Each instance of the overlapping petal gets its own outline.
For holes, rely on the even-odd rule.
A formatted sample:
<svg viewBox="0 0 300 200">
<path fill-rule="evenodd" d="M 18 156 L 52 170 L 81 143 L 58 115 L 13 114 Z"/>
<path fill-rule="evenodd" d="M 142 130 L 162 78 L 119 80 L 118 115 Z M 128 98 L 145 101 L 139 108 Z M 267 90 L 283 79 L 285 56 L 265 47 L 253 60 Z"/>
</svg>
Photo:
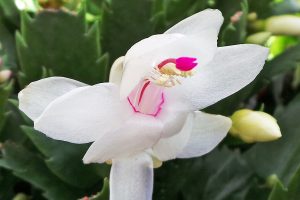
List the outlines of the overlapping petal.
<svg viewBox="0 0 300 200">
<path fill-rule="evenodd" d="M 231 126 L 231 120 L 228 118 L 223 116 L 207 114 L 199 111 L 196 111 L 188 117 L 181 131 L 172 137 L 166 138 L 161 139 L 153 148 L 153 152 L 156 157 L 161 160 L 164 161 L 177 158 L 182 158 L 197 157 L 205 154 L 209 152 L 218 145 L 221 141 L 226 135 Z"/>
<path fill-rule="evenodd" d="M 67 93 L 76 88 L 86 86 L 86 84 L 70 79 L 62 77 L 52 77 L 43 79 L 31 83 L 18 94 L 19 104 L 19 109 L 23 111 L 27 116 L 33 120 L 39 117 L 48 105 L 57 98 Z"/>
<path fill-rule="evenodd" d="M 121 97 L 126 97 L 143 77 L 147 76 L 150 71 L 157 65 L 164 60 L 170 58 L 175 58 L 184 56 L 197 58 L 197 62 L 200 67 L 205 65 L 212 60 L 217 48 L 217 38 L 220 27 L 223 21 L 223 17 L 221 16 L 219 11 L 211 11 L 210 15 L 213 16 L 209 21 L 209 23 L 205 21 L 203 17 L 207 15 L 208 11 L 204 11 L 204 14 L 198 13 L 183 21 L 176 25 L 164 34 L 155 35 L 145 39 L 137 43 L 131 47 L 125 56 L 124 72 L 121 84 Z M 199 26 L 199 28 L 195 28 L 195 26 Z"/>
<path fill-rule="evenodd" d="M 185 145 L 188 141 L 193 128 L 194 118 L 194 116 L 192 112 L 186 119 L 182 129 L 173 136 L 167 138 L 163 138 L 159 140 L 159 141 L 153 148 L 153 153 L 155 157 L 162 161 L 170 160 L 171 159 L 175 159 L 178 153 L 179 152 L 183 149 Z"/>
<path fill-rule="evenodd" d="M 54 139 L 62 140 L 75 143 L 85 143 L 95 141 L 104 134 L 120 126 L 124 121 L 132 112 L 127 103 L 119 101 L 119 87 L 110 83 L 104 83 L 93 86 L 82 87 L 74 90 L 58 98 L 51 103 L 47 107 L 40 117 L 35 120 L 34 128 Z"/>
<path fill-rule="evenodd" d="M 108 132 L 91 145 L 84 157 L 83 160 L 86 163 L 92 163 L 90 162 L 100 163 L 104 162 L 108 160 L 119 158 L 130 157 L 130 156 L 143 151 L 153 146 L 159 139 L 161 137 L 162 125 L 159 121 L 151 116 L 136 114 L 125 122 L 121 127 L 110 132 Z"/>
<path fill-rule="evenodd" d="M 188 140 L 181 152 L 178 152 L 177 158 L 185 158 L 198 157 L 203 155 L 209 152 L 215 148 L 223 139 L 227 134 L 230 128 L 232 123 L 230 118 L 219 115 L 207 114 L 196 110 L 194 117 L 193 127 Z"/>
<path fill-rule="evenodd" d="M 157 117 L 158 121 L 159 119 L 163 125 L 162 135 L 161 137 L 163 138 L 170 137 L 178 133 L 182 128 L 185 122 L 188 115 L 192 110 L 183 102 L 176 100 L 180 97 L 170 96 L 168 96 L 168 93 L 165 93 L 164 97 L 164 103 L 163 108 Z"/>
<path fill-rule="evenodd" d="M 196 75 L 185 80 L 183 84 L 175 87 L 168 90 L 168 95 L 180 96 L 182 102 L 189 103 L 194 110 L 201 109 L 213 104 L 226 97 L 236 92 L 247 85 L 252 82 L 261 70 L 264 64 L 268 54 L 268 49 L 257 45 L 245 44 L 237 45 L 218 48 L 218 50 L 213 60 L 207 65 L 200 68 Z"/>
<path fill-rule="evenodd" d="M 110 200 L 152 200 L 153 180 L 153 166 L 151 157 L 145 153 L 140 153 L 142 154 L 135 155 L 129 158 L 119 159 L 113 160 L 112 165 L 110 176 Z"/>
</svg>

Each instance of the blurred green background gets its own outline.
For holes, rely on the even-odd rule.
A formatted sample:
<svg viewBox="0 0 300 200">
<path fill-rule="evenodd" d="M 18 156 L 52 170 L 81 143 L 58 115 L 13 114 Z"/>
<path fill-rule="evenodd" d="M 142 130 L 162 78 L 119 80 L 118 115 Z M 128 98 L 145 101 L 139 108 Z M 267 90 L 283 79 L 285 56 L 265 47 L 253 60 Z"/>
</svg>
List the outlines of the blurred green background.
<svg viewBox="0 0 300 200">
<path fill-rule="evenodd" d="M 269 59 L 262 72 L 254 82 L 239 92 L 206 109 L 205 111 L 229 116 L 239 108 L 262 109 L 275 117 L 280 125 L 283 137 L 275 142 L 251 144 L 247 144 L 240 140 L 229 136 L 212 152 L 200 158 L 185 160 L 176 160 L 164 163 L 162 167 L 155 170 L 154 200 L 300 200 L 300 39 L 300 0 L 154 0 L 0 0 L 0 151 L 0 200 L 25 200 L 30 199 L 71 200 L 94 195 L 91 199 L 108 200 L 108 188 L 106 179 L 109 175 L 109 165 L 83 165 L 82 158 L 89 145 L 77 145 L 50 139 L 42 134 L 38 134 L 32 127 L 32 122 L 18 110 L 17 93 L 32 81 L 51 76 L 64 76 L 91 84 L 107 81 L 109 69 L 114 59 L 125 54 L 128 49 L 136 42 L 151 35 L 163 32 L 182 19 L 206 8 L 216 8 L 222 11 L 225 19 L 219 37 L 219 46 L 247 43 L 255 43 L 267 46 L 271 49 Z M 285 19 L 286 23 L 277 27 L 267 28 L 272 16 L 292 15 L 294 20 Z"/>
</svg>

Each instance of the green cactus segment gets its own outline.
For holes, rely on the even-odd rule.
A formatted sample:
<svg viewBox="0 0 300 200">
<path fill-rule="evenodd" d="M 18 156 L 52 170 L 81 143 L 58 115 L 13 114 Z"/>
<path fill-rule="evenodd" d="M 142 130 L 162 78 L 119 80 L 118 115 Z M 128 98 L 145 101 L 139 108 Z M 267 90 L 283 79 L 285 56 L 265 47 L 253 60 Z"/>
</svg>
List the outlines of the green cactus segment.
<svg viewBox="0 0 300 200">
<path fill-rule="evenodd" d="M 140 40 L 150 36 L 152 32 L 152 25 L 150 19 L 151 18 L 152 2 L 151 1 L 123 0 L 112 0 L 110 4 L 106 5 L 106 9 L 104 10 L 102 22 L 102 42 L 104 50 L 110 53 L 111 61 L 121 56 L 123 56 L 130 47 Z"/>
<path fill-rule="evenodd" d="M 100 180 L 102 179 L 99 175 L 98 171 L 104 170 L 108 171 L 106 165 L 101 166 L 97 165 L 83 165 L 82 158 L 87 150 L 89 145 L 78 145 L 65 142 L 61 141 L 54 140 L 47 137 L 45 135 L 34 130 L 32 127 L 22 126 L 22 128 L 25 133 L 30 139 L 38 149 L 46 158 L 45 162 L 48 168 L 56 175 L 62 180 L 71 185 L 75 187 L 82 188 L 86 188 L 91 187 L 96 184 L 100 185 Z M 76 174 L 81 175 L 76 177 Z"/>
<path fill-rule="evenodd" d="M 21 31 L 16 33 L 17 51 L 21 67 L 21 72 L 19 75 L 21 86 L 23 87 L 29 83 L 51 75 L 68 77 L 90 84 L 94 84 L 105 81 L 108 56 L 106 54 L 102 55 L 99 40 L 100 35 L 98 22 L 90 26 L 86 23 L 84 18 L 85 14 L 85 9 L 78 14 L 71 13 L 59 10 L 44 10 L 32 18 L 24 11 L 21 16 Z M 44 74 L 46 70 L 48 73 Z"/>
<path fill-rule="evenodd" d="M 14 175 L 22 179 L 27 181 L 32 184 L 36 187 L 45 191 L 43 194 L 47 199 L 56 200 L 75 199 L 83 193 L 67 185 L 62 182 L 49 170 L 40 156 L 31 152 L 24 147 L 15 143 L 7 142 L 3 145 L 2 153 L 3 157 L 0 161 L 0 165 L 13 171 Z"/>
<path fill-rule="evenodd" d="M 109 182 L 108 178 L 105 178 L 103 182 L 103 186 L 101 191 L 95 195 L 88 197 L 88 200 L 109 200 Z M 81 198 L 83 199 L 79 199 L 81 200 L 85 200 L 87 198 Z"/>
<path fill-rule="evenodd" d="M 8 99 L 12 91 L 13 86 L 13 82 L 8 82 L 10 83 L 5 83 L 1 85 L 0 86 L 0 141 L 2 137 L 2 131 L 3 127 L 5 124 L 7 116 L 7 112 L 6 107 Z"/>
<path fill-rule="evenodd" d="M 245 155 L 249 164 L 255 171 L 260 177 L 266 178 L 275 173 L 286 186 L 289 183 L 299 167 L 300 159 L 299 130 L 300 126 L 298 117 L 300 110 L 300 95 L 299 95 L 276 117 L 282 133 L 284 133 L 282 139 L 274 142 L 266 143 L 260 143 L 253 146 Z"/>
<path fill-rule="evenodd" d="M 9 0 L 1 0 L 0 3 L 0 15 L 3 15 L 6 20 L 7 20 L 14 25 L 17 26 L 19 25 L 19 11 L 15 4 L 15 1 Z"/>
<path fill-rule="evenodd" d="M 299 191 L 300 185 L 300 167 L 293 177 L 287 188 L 284 187 L 282 183 L 278 180 L 278 181 L 273 188 L 272 192 L 271 192 L 269 197 L 268 200 L 295 200 L 300 199 L 300 189 Z"/>
</svg>

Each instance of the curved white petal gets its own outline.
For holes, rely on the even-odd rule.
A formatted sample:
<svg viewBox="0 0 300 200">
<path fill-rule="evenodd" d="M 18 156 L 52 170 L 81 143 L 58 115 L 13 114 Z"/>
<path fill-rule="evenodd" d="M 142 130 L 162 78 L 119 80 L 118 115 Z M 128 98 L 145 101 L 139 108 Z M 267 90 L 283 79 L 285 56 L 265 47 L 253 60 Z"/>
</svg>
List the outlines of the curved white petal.
<svg viewBox="0 0 300 200">
<path fill-rule="evenodd" d="M 209 152 L 215 148 L 222 140 L 227 134 L 230 128 L 232 123 L 230 118 L 218 115 L 207 114 L 199 111 L 195 111 L 194 119 L 192 131 L 188 140 L 181 152 L 178 153 L 177 158 L 188 158 L 201 156 Z"/>
<path fill-rule="evenodd" d="M 90 162 L 100 163 L 104 162 L 108 160 L 131 156 L 132 155 L 140 152 L 153 146 L 157 142 L 161 135 L 162 125 L 160 122 L 151 116 L 148 116 L 139 114 L 135 114 L 134 116 L 129 119 L 119 128 L 107 133 L 100 138 L 95 142 L 94 142 L 88 150 L 83 159 L 84 163 L 92 163 Z"/>
<path fill-rule="evenodd" d="M 217 47 L 217 38 L 218 32 L 214 29 L 209 29 L 202 31 L 197 35 L 167 34 L 155 35 L 143 40 L 136 44 L 129 50 L 125 56 L 125 60 L 124 71 L 121 84 L 121 89 L 120 94 L 122 98 L 127 97 L 128 95 L 137 84 L 142 79 L 146 76 L 150 76 L 151 71 L 160 63 L 166 59 L 170 58 L 187 57 L 192 57 L 197 58 L 197 68 L 201 68 L 211 61 L 216 51 Z"/>
<path fill-rule="evenodd" d="M 176 95 L 177 98 L 181 94 L 181 102 L 189 102 L 194 110 L 201 109 L 213 104 L 226 97 L 236 92 L 247 85 L 254 80 L 262 68 L 268 55 L 268 49 L 257 45 L 247 44 L 240 45 L 237 45 L 218 48 L 217 52 L 213 60 L 207 65 L 199 69 L 196 75 L 190 78 L 188 78 L 179 86 L 169 89 L 169 95 Z"/>
<path fill-rule="evenodd" d="M 158 35 L 153 35 L 147 38 L 143 39 L 132 46 L 127 52 L 125 56 L 125 59 L 124 64 L 126 65 L 130 60 L 135 59 L 146 57 L 156 56 L 155 52 L 156 50 L 164 48 L 164 47 L 172 44 L 178 40 L 184 37 L 184 35 L 182 34 L 156 34 Z M 150 67 L 154 67 L 151 65 L 149 66 L 140 66 L 140 68 Z M 155 62 L 155 60 L 152 61 Z"/>
<path fill-rule="evenodd" d="M 34 128 L 42 132 L 51 138 L 76 143 L 85 143 L 94 141 L 99 137 L 109 131 L 119 126 L 132 112 L 127 103 L 121 103 L 119 99 L 119 90 L 116 85 L 109 83 L 104 83 L 93 86 L 82 87 L 74 90 L 58 98 L 51 103 L 47 107 L 40 117 L 35 120 L 34 124 Z"/>
<path fill-rule="evenodd" d="M 86 84 L 70 79 L 62 77 L 52 77 L 48 78 L 42 79 L 41 80 L 30 83 L 27 87 L 20 91 L 18 95 L 19 103 L 19 109 L 25 113 L 28 117 L 34 120 L 40 116 L 44 110 L 52 101 L 66 93 L 67 93 L 76 88 L 86 86 Z"/>
<path fill-rule="evenodd" d="M 165 101 L 163 107 L 163 108 L 157 117 L 158 121 L 159 119 L 163 125 L 162 136 L 160 137 L 165 138 L 167 138 L 172 136 L 178 133 L 182 128 L 186 120 L 188 115 L 192 110 L 191 110 L 183 103 L 179 101 L 173 96 L 168 97 L 168 93 L 165 93 Z"/>
<path fill-rule="evenodd" d="M 110 82 L 115 84 L 120 85 L 122 79 L 123 71 L 124 58 L 126 57 L 122 56 L 115 60 L 110 70 L 109 81 Z"/>
<path fill-rule="evenodd" d="M 113 160 L 110 175 L 110 200 L 152 200 L 153 182 L 153 165 L 151 157 L 147 153 L 142 153 L 128 158 L 120 159 Z"/>
<path fill-rule="evenodd" d="M 188 141 L 190 137 L 190 135 L 192 131 L 194 121 L 194 117 L 193 113 L 190 113 L 188 117 L 187 117 L 183 126 L 182 129 L 173 136 L 168 138 L 163 138 L 158 141 L 158 143 L 153 146 L 153 153 L 155 157 L 162 161 L 170 160 L 171 159 L 175 159 L 178 153 L 181 152 L 184 147 Z"/>
<path fill-rule="evenodd" d="M 175 25 L 165 32 L 166 33 L 168 34 L 173 33 L 178 33 L 192 35 L 196 35 L 200 33 L 202 31 L 209 29 L 215 29 L 215 31 L 219 32 L 219 30 L 223 22 L 223 18 L 222 13 L 218 10 L 211 9 L 207 9 L 203 11 L 202 11 L 191 16 L 183 20 Z"/>
</svg>

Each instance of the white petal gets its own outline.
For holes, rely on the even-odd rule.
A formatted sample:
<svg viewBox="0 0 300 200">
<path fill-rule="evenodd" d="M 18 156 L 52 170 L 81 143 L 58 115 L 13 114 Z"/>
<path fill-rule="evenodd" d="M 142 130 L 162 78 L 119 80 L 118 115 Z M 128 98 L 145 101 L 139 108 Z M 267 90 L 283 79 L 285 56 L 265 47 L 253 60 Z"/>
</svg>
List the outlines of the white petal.
<svg viewBox="0 0 300 200">
<path fill-rule="evenodd" d="M 230 118 L 224 117 L 225 116 L 207 114 L 202 112 L 196 111 L 191 134 L 189 139 L 182 151 L 176 156 L 179 158 L 188 158 L 201 156 L 209 152 L 217 146 L 227 134 L 232 124 Z"/>
<path fill-rule="evenodd" d="M 218 33 L 223 21 L 222 13 L 218 10 L 208 9 L 202 11 L 191 16 L 183 20 L 169 29 L 165 33 L 169 34 L 170 33 L 178 33 L 192 35 L 196 35 L 200 32 L 204 30 L 211 29 L 215 29 Z"/>
<path fill-rule="evenodd" d="M 153 147 L 153 153 L 155 157 L 162 161 L 170 160 L 171 159 L 175 159 L 178 153 L 181 152 L 184 147 L 188 141 L 193 128 L 194 116 L 192 112 L 186 119 L 184 125 L 180 131 L 172 137 L 160 139 L 158 143 Z"/>
<path fill-rule="evenodd" d="M 152 200 L 153 182 L 153 165 L 151 157 L 147 153 L 142 153 L 128 158 L 120 159 L 113 160 L 110 175 L 110 200 Z"/>
<path fill-rule="evenodd" d="M 157 116 L 158 121 L 159 119 L 163 125 L 162 136 L 160 137 L 165 138 L 170 137 L 178 133 L 182 128 L 186 120 L 189 113 L 190 112 L 184 109 L 176 109 L 178 110 L 168 109 L 166 105 L 161 112 L 162 113 Z"/>
<path fill-rule="evenodd" d="M 76 143 L 85 143 L 94 141 L 99 137 L 109 131 L 119 126 L 128 116 L 132 112 L 127 103 L 121 103 L 119 99 L 119 91 L 118 87 L 110 83 L 105 83 L 92 86 L 87 86 L 76 89 L 58 98 L 47 107 L 40 117 L 36 119 L 34 128 L 44 133 L 51 138 Z"/>
<path fill-rule="evenodd" d="M 155 35 L 141 41 L 136 44 L 129 50 L 125 56 L 124 72 L 121 84 L 121 97 L 126 97 L 143 77 L 150 75 L 148 74 L 160 63 L 166 59 L 173 58 L 184 57 L 184 56 L 197 58 L 198 68 L 200 68 L 205 65 L 212 60 L 217 48 L 217 38 L 219 26 L 217 30 L 213 25 L 213 28 L 209 28 L 204 30 L 196 34 L 191 35 L 177 34 L 167 34 Z"/>
<path fill-rule="evenodd" d="M 182 34 L 156 34 L 158 35 L 153 35 L 138 42 L 131 47 L 127 52 L 125 56 L 125 61 L 124 63 L 125 65 L 133 59 L 143 58 L 145 55 L 149 56 L 151 56 L 146 54 L 152 54 L 156 55 L 155 50 L 163 48 L 171 44 L 184 37 L 184 35 Z M 152 65 L 149 67 L 153 67 Z M 142 66 L 145 67 L 147 66 Z"/>
<path fill-rule="evenodd" d="M 160 122 L 151 116 L 149 116 L 138 114 L 136 114 L 127 121 L 120 128 L 113 131 L 109 132 L 104 135 L 91 145 L 83 159 L 84 163 L 92 163 L 90 162 L 100 163 L 104 162 L 108 160 L 119 158 L 128 157 L 132 155 L 143 151 L 153 146 L 157 142 L 161 135 L 162 125 Z"/>
<path fill-rule="evenodd" d="M 86 84 L 70 79 L 62 77 L 51 77 L 49 78 L 41 79 L 41 80 L 30 83 L 27 87 L 20 91 L 18 95 L 19 103 L 19 109 L 23 111 L 27 116 L 33 120 L 39 117 L 44 110 L 48 105 L 50 103 L 57 98 L 66 93 L 76 88 L 86 86 Z"/>
<path fill-rule="evenodd" d="M 120 85 L 122 79 L 123 71 L 124 56 L 122 56 L 115 60 L 110 70 L 109 81 L 110 82 L 115 84 Z"/>
<path fill-rule="evenodd" d="M 157 119 L 161 121 L 163 125 L 162 138 L 170 137 L 179 132 L 182 128 L 185 122 L 188 115 L 192 111 L 186 104 L 186 102 L 178 101 L 179 96 L 173 95 L 173 94 L 170 96 L 167 88 L 164 92 L 164 103 L 161 111 L 157 117 Z"/>
<path fill-rule="evenodd" d="M 268 49 L 257 45 L 245 44 L 239 45 L 218 48 L 218 50 L 212 62 L 200 69 L 195 76 L 192 77 L 185 80 L 182 85 L 169 89 L 169 95 L 176 95 L 176 97 L 182 95 L 181 102 L 190 102 L 192 108 L 196 110 L 201 109 L 213 104 L 226 97 L 236 92 L 247 85 L 254 80 L 262 68 L 268 55 Z"/>
</svg>

